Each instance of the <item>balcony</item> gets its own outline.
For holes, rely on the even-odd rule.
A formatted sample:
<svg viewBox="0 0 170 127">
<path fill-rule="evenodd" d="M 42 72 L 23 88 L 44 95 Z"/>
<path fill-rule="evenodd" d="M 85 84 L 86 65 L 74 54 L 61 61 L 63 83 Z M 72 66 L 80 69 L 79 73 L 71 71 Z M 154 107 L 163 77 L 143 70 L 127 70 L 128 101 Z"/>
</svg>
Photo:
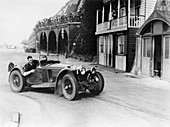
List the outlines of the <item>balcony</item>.
<svg viewBox="0 0 170 127">
<path fill-rule="evenodd" d="M 111 20 L 111 29 L 116 29 L 124 27 L 127 27 L 127 16 L 125 16 L 118 19 L 115 19 Z"/>
<path fill-rule="evenodd" d="M 115 31 L 126 30 L 127 28 L 127 16 L 123 16 L 125 17 L 122 17 L 118 19 L 116 19 L 109 21 L 98 24 L 97 23 L 96 32 L 107 31 L 111 31 L 109 30 Z"/>
<path fill-rule="evenodd" d="M 119 26 L 127 26 L 127 16 L 119 18 Z"/>
<path fill-rule="evenodd" d="M 141 26 L 144 22 L 145 18 L 144 16 L 140 16 L 130 15 L 129 21 L 129 25 L 126 24 L 128 24 L 127 20 L 127 16 L 124 16 L 117 19 L 114 19 L 110 21 L 105 22 L 98 24 L 97 23 L 96 32 L 109 31 L 115 32 L 116 31 L 127 30 L 127 28 L 129 28 L 133 27 L 137 28 L 141 27 Z"/>
<path fill-rule="evenodd" d="M 130 20 L 129 27 L 141 27 L 142 23 L 143 24 L 145 20 L 145 16 L 141 15 L 141 16 L 130 15 Z"/>
<path fill-rule="evenodd" d="M 110 28 L 110 21 L 106 21 L 108 22 L 101 23 L 97 25 L 96 30 L 97 31 L 103 31 L 111 29 Z"/>
</svg>

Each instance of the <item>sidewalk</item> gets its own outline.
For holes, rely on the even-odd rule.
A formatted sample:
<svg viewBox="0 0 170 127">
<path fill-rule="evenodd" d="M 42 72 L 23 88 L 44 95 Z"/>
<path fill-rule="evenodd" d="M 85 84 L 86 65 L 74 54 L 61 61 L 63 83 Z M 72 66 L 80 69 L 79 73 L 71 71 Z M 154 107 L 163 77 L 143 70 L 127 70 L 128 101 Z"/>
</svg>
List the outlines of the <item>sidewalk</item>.
<svg viewBox="0 0 170 127">
<path fill-rule="evenodd" d="M 138 80 L 143 84 L 151 87 L 165 89 L 170 89 L 170 82 L 165 80 L 163 80 L 159 78 L 155 77 L 151 77 L 140 75 L 134 75 L 136 74 L 126 72 L 121 70 L 115 69 L 111 67 L 107 67 L 102 65 L 95 64 L 91 64 L 92 66 L 96 66 L 99 70 L 101 70 L 112 73 L 117 74 L 119 74 L 126 77 L 132 78 Z"/>
<path fill-rule="evenodd" d="M 97 64 L 93 62 L 87 62 L 85 63 L 96 67 L 97 69 L 105 71 L 116 74 L 120 74 L 130 78 L 134 78 L 140 80 L 142 80 L 140 81 L 144 83 L 142 84 L 148 85 L 154 87 L 162 88 L 164 87 L 170 89 L 170 82 L 159 78 L 157 77 L 152 77 L 141 75 L 135 75 L 134 73 L 130 73 L 120 70 L 116 69 L 112 67 L 109 67 L 102 65 Z M 69 59 L 65 59 L 70 61 L 73 62 L 79 63 L 81 64 L 85 62 L 72 58 L 67 58 Z"/>
</svg>

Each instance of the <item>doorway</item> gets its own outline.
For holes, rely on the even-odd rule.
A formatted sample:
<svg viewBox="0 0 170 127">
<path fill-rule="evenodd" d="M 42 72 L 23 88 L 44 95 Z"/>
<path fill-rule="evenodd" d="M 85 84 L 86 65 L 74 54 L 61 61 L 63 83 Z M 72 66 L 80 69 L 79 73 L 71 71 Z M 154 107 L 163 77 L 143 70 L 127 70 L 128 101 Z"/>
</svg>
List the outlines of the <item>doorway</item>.
<svg viewBox="0 0 170 127">
<path fill-rule="evenodd" d="M 115 68 L 115 63 L 116 61 L 115 60 L 116 50 L 117 52 L 116 47 L 116 35 L 113 34 L 113 55 L 112 60 L 113 58 L 113 63 L 112 67 Z"/>
<path fill-rule="evenodd" d="M 160 34 L 159 36 L 155 36 L 154 39 L 154 76 L 155 76 L 161 77 L 162 67 L 162 63 L 161 65 L 162 61 L 161 59 L 162 45 L 162 37 Z"/>
<path fill-rule="evenodd" d="M 56 36 L 54 31 L 50 31 L 49 36 L 49 40 L 48 51 L 52 53 L 57 53 L 57 49 Z"/>
<path fill-rule="evenodd" d="M 58 53 L 64 55 L 66 52 L 67 54 L 68 48 L 68 37 L 67 33 L 64 29 L 59 32 L 58 43 Z"/>
</svg>

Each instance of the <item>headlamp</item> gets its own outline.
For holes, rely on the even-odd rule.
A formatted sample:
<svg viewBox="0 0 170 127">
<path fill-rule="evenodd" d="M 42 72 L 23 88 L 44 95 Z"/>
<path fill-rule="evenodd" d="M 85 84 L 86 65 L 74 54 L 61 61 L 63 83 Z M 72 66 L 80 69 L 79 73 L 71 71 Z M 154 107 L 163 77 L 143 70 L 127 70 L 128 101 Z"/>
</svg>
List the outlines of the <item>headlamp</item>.
<svg viewBox="0 0 170 127">
<path fill-rule="evenodd" d="M 94 74 L 96 73 L 96 70 L 93 66 L 91 69 L 91 73 Z"/>
<path fill-rule="evenodd" d="M 86 69 L 83 67 L 81 67 L 80 70 L 81 75 L 84 75 L 86 73 Z"/>
</svg>

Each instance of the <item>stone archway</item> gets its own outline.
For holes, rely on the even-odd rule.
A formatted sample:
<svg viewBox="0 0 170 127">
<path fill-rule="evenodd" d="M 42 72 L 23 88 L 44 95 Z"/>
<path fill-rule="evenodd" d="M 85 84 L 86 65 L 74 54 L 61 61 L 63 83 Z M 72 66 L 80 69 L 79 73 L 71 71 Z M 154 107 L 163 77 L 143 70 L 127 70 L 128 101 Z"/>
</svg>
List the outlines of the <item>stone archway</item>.
<svg viewBox="0 0 170 127">
<path fill-rule="evenodd" d="M 49 42 L 48 40 L 49 43 L 48 48 L 49 52 L 53 53 L 57 53 L 57 48 L 56 35 L 54 31 L 50 31 L 49 36 Z"/>
<path fill-rule="evenodd" d="M 47 40 L 46 33 L 44 32 L 42 32 L 40 36 L 40 47 L 39 45 L 40 50 L 45 51 L 47 51 Z"/>
<path fill-rule="evenodd" d="M 59 32 L 58 41 L 58 53 L 61 54 L 65 54 L 66 52 L 67 50 L 68 52 L 68 37 L 67 33 L 64 29 Z"/>
</svg>

